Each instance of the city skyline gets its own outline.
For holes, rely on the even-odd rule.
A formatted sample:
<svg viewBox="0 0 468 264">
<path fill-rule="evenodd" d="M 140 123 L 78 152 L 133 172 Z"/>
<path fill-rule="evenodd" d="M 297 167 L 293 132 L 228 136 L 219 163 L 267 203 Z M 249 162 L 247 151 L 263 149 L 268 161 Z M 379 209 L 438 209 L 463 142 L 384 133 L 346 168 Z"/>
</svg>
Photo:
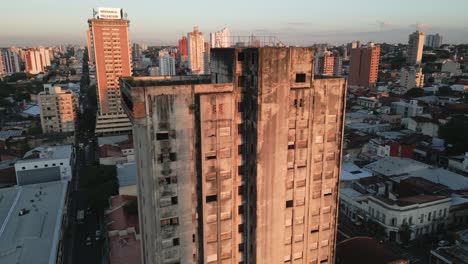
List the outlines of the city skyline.
<svg viewBox="0 0 468 264">
<path fill-rule="evenodd" d="M 400 0 L 384 6 L 368 0 L 362 1 L 358 5 L 341 0 L 323 6 L 317 1 L 298 1 L 286 6 L 281 1 L 257 1 L 253 3 L 241 0 L 229 8 L 222 8 L 224 4 L 205 0 L 194 3 L 184 3 L 184 8 L 175 9 L 170 3 L 149 4 L 141 2 L 123 3 L 107 1 L 83 1 L 64 6 L 57 0 L 46 0 L 41 2 L 25 3 L 25 0 L 19 0 L 3 5 L 10 11 L 5 13 L 0 24 L 0 46 L 23 46 L 46 45 L 72 43 L 85 45 L 86 23 L 82 22 L 91 17 L 93 8 L 102 7 L 114 7 L 123 8 L 128 14 L 128 18 L 131 22 L 130 29 L 130 38 L 132 42 L 143 42 L 152 45 L 176 45 L 179 38 L 197 25 L 207 38 L 209 33 L 216 31 L 225 26 L 229 27 L 233 36 L 242 35 L 274 35 L 287 45 L 310 45 L 315 43 L 326 42 L 333 44 L 341 44 L 357 39 L 366 42 L 372 40 L 376 42 L 406 43 L 408 33 L 416 30 L 417 24 L 421 25 L 420 29 L 426 33 L 441 33 L 445 42 L 455 44 L 467 41 L 468 29 L 468 19 L 462 12 L 468 8 L 468 3 L 460 0 L 452 0 L 447 3 L 432 1 L 414 1 L 405 4 Z M 176 20 L 169 10 L 173 10 L 179 16 Z M 408 8 L 400 9 L 401 4 Z M 25 9 L 25 4 L 30 7 Z"/>
</svg>

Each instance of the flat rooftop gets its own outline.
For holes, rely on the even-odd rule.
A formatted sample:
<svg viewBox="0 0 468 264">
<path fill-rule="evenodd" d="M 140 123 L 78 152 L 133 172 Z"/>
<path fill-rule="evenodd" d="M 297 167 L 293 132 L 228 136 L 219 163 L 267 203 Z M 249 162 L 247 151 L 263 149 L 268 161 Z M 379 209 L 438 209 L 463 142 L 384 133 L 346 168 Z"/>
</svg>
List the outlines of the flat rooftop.
<svg viewBox="0 0 468 264">
<path fill-rule="evenodd" d="M 133 163 L 119 164 L 117 166 L 117 174 L 119 185 L 120 187 L 131 186 L 136 185 L 136 179 L 137 169 L 136 164 L 134 161 Z"/>
<path fill-rule="evenodd" d="M 72 155 L 72 145 L 62 145 L 58 146 L 45 147 L 43 146 L 37 147 L 27 152 L 24 156 L 22 160 L 17 161 L 17 164 L 26 163 L 37 160 L 49 160 L 66 159 L 70 159 Z"/>
<path fill-rule="evenodd" d="M 23 186 L 17 186 L 0 190 L 0 263 L 5 264 L 56 263 L 57 248 L 59 243 L 60 233 L 68 183 L 64 181 L 53 182 Z M 26 208 L 26 214 L 20 216 L 19 211 Z"/>
<path fill-rule="evenodd" d="M 177 75 L 175 76 L 163 76 L 127 77 L 121 78 L 121 81 L 127 86 L 132 88 L 141 87 L 163 86 L 176 85 L 204 84 L 211 84 L 211 75 Z"/>
</svg>

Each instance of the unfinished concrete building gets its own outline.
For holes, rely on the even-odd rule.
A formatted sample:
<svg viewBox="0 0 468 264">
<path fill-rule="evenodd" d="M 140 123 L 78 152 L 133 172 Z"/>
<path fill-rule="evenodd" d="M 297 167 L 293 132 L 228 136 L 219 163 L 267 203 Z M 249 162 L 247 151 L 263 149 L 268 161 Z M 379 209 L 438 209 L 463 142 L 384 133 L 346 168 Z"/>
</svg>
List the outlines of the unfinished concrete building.
<svg viewBox="0 0 468 264">
<path fill-rule="evenodd" d="M 334 263 L 334 257 L 337 223 L 338 184 L 340 175 L 346 81 L 342 78 L 313 78 L 313 50 L 308 48 L 264 48 L 231 48 L 213 49 L 211 53 L 211 76 L 169 76 L 122 78 L 120 82 L 124 109 L 132 121 L 138 171 L 138 193 L 143 256 L 144 263 Z"/>
</svg>

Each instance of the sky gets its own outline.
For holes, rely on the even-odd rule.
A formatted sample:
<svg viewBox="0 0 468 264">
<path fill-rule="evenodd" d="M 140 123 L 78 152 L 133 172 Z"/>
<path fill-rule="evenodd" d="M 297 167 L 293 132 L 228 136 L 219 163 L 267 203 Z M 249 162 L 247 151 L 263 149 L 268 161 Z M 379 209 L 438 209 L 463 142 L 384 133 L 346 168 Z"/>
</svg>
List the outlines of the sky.
<svg viewBox="0 0 468 264">
<path fill-rule="evenodd" d="M 176 45 L 179 38 L 192 30 L 194 25 L 198 25 L 208 41 L 210 32 L 216 31 L 228 26 L 233 36 L 261 35 L 276 36 L 286 45 L 310 45 L 316 43 L 342 44 L 355 40 L 394 43 L 406 43 L 409 34 L 419 28 L 428 34 L 439 33 L 443 35 L 445 43 L 468 43 L 468 0 L 462 0 L 324 0 L 186 0 L 170 1 L 148 0 L 26 0 L 1 0 L 0 6 L 3 12 L 0 18 L 0 47 L 66 44 L 85 44 L 85 32 L 87 28 L 87 19 L 92 16 L 92 9 L 98 7 L 119 7 L 124 9 L 130 21 L 130 37 L 132 42 L 143 43 L 151 45 Z"/>
</svg>

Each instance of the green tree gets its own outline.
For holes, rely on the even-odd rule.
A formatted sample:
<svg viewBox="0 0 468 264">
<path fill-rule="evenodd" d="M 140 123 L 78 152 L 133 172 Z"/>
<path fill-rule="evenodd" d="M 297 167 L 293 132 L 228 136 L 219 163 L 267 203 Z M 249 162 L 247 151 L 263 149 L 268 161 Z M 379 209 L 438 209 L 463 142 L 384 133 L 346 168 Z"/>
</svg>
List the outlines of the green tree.
<svg viewBox="0 0 468 264">
<path fill-rule="evenodd" d="M 400 227 L 398 232 L 400 240 L 403 244 L 407 244 L 409 241 L 411 237 L 411 230 L 408 224 L 407 223 L 403 223 Z"/>
<path fill-rule="evenodd" d="M 411 89 L 406 92 L 406 96 L 414 98 L 415 97 L 419 97 L 424 96 L 424 90 L 421 88 L 413 88 Z"/>
<path fill-rule="evenodd" d="M 444 125 L 439 128 L 439 135 L 449 146 L 447 149 L 448 154 L 461 154 L 468 151 L 468 138 L 466 135 L 466 131 L 468 131 L 468 120 L 462 116 L 463 117 L 453 117 Z"/>
<path fill-rule="evenodd" d="M 443 96 L 448 96 L 452 95 L 452 91 L 451 87 L 447 86 L 443 86 L 438 89 L 438 95 Z"/>
</svg>

